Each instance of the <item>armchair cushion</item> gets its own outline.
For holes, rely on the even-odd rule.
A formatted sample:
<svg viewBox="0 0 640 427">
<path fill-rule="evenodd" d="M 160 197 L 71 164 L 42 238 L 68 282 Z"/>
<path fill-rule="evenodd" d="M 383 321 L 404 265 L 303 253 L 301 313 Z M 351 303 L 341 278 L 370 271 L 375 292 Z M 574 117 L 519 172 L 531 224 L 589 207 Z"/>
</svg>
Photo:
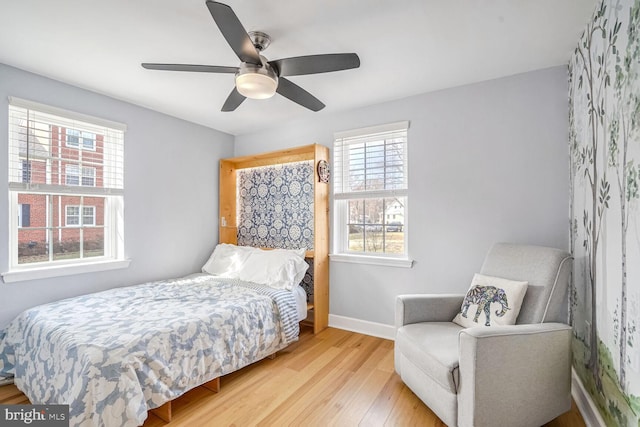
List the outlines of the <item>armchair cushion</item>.
<svg viewBox="0 0 640 427">
<path fill-rule="evenodd" d="M 452 321 L 464 327 L 507 325 L 515 325 L 527 288 L 528 282 L 511 280 L 478 274 L 474 274 L 471 286 L 464 299 L 460 311 Z"/>
<path fill-rule="evenodd" d="M 456 394 L 459 382 L 458 372 L 459 360 L 458 348 L 459 344 L 459 333 L 463 328 L 451 322 L 426 322 L 407 325 L 397 330 L 396 343 L 397 348 L 407 359 L 411 360 L 422 372 L 451 393 Z"/>
</svg>

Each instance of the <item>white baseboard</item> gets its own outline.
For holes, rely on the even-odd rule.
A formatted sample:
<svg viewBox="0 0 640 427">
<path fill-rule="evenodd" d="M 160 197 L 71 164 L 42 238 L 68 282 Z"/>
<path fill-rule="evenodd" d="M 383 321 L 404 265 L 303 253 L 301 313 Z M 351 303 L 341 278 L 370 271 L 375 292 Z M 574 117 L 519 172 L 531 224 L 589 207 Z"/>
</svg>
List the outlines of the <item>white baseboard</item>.
<svg viewBox="0 0 640 427">
<path fill-rule="evenodd" d="M 599 411 L 588 392 L 586 390 L 575 370 L 572 367 L 572 396 L 584 420 L 587 427 L 605 427 L 605 423 Z"/>
<path fill-rule="evenodd" d="M 391 340 L 395 340 L 395 326 L 357 319 L 338 315 L 329 314 L 329 326 L 336 328 L 373 336 Z"/>
</svg>

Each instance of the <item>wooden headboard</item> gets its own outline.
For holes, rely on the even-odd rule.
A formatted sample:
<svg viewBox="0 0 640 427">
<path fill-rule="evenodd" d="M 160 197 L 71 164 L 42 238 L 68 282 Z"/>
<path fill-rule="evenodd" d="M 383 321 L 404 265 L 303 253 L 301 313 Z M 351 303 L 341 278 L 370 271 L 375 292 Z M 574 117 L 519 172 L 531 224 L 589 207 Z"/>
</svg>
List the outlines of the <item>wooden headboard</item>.
<svg viewBox="0 0 640 427">
<path fill-rule="evenodd" d="M 314 173 L 313 194 L 313 248 L 307 248 L 306 257 L 313 260 L 313 299 L 308 306 L 309 313 L 313 320 L 314 333 L 319 332 L 328 326 L 329 298 L 329 262 L 328 258 L 329 248 L 329 183 L 321 182 L 317 166 L 319 161 L 329 162 L 329 151 L 327 147 L 317 144 L 310 145 L 254 155 L 223 159 L 220 162 L 219 221 L 219 243 L 227 243 L 238 244 L 238 185 L 237 172 L 243 169 L 272 166 L 305 161 L 312 161 Z"/>
</svg>

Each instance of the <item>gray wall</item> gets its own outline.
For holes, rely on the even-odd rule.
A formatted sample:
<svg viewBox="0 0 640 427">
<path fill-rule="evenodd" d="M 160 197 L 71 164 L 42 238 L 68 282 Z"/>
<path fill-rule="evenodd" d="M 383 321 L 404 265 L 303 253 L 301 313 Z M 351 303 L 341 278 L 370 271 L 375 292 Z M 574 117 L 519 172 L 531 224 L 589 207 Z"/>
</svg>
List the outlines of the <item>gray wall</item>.
<svg viewBox="0 0 640 427">
<path fill-rule="evenodd" d="M 340 263 L 332 261 L 330 265 L 330 314 L 390 325 L 394 322 L 394 300 L 398 293 L 465 293 L 474 272 L 478 271 L 487 250 L 494 241 L 507 241 L 552 246 L 566 249 L 568 244 L 568 190 L 567 77 L 566 67 L 557 67 L 421 95 L 338 114 L 309 113 L 309 118 L 266 131 L 235 137 L 235 156 L 244 155 L 315 143 L 332 146 L 333 132 L 410 119 L 409 140 L 409 254 L 416 261 L 411 269 Z"/>
<path fill-rule="evenodd" d="M 14 96 L 123 123 L 129 127 L 125 137 L 125 253 L 132 261 L 128 269 L 6 284 L 0 282 L 0 328 L 26 308 L 54 300 L 85 293 L 162 278 L 176 277 L 200 270 L 217 241 L 218 191 L 218 159 L 233 156 L 233 136 L 26 72 L 0 64 L 0 143 L 0 176 L 8 177 L 7 164 L 7 96 Z M 7 179 L 0 180 L 0 212 L 0 243 L 0 267 L 0 271 L 8 271 L 8 214 Z"/>
<path fill-rule="evenodd" d="M 567 90 L 566 67 L 558 67 L 417 96 L 339 114 L 309 113 L 309 118 L 254 134 L 238 136 L 232 136 L 0 64 L 0 140 L 6 148 L 7 131 L 7 96 L 15 96 L 125 123 L 128 127 L 125 149 L 125 211 L 126 255 L 133 261 L 128 269 L 36 281 L 0 284 L 0 328 L 24 308 L 65 297 L 156 279 L 179 276 L 199 270 L 217 241 L 218 159 L 228 156 L 251 154 L 313 143 L 332 146 L 333 132 L 410 119 L 409 141 L 410 223 L 409 251 L 415 265 L 410 269 L 331 262 L 331 314 L 392 325 L 395 295 L 416 292 L 464 292 L 493 241 L 513 241 L 567 248 L 568 236 L 568 207 Z M 7 198 L 0 197 L 0 242 L 8 242 Z M 0 244 L 0 271 L 7 271 L 8 245 Z M 7 176 L 7 149 L 0 149 L 0 173 Z M 6 194 L 6 180 L 0 180 L 0 194 Z"/>
</svg>

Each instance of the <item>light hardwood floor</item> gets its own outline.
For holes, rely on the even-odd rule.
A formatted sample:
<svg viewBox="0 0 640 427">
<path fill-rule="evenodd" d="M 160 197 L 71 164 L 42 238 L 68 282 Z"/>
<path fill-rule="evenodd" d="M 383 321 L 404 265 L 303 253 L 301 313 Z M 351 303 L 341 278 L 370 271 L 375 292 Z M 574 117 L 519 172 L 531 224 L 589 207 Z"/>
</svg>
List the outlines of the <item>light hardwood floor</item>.
<svg viewBox="0 0 640 427">
<path fill-rule="evenodd" d="M 411 426 L 440 427 L 445 426 L 402 382 L 393 370 L 393 342 L 382 339 L 337 329 L 329 328 L 314 336 L 311 329 L 304 327 L 298 342 L 279 352 L 275 359 L 266 359 L 222 378 L 220 393 L 214 393 L 201 387 L 192 390 L 173 402 L 173 417 L 168 426 L 285 426 Z M 577 427 L 586 425 L 574 405 L 572 410 L 549 423 L 544 427 Z M 12 385 L 0 387 L 0 403 L 29 403 L 26 397 Z M 164 426 L 168 424 L 150 414 L 144 425 L 148 427 Z"/>
</svg>

